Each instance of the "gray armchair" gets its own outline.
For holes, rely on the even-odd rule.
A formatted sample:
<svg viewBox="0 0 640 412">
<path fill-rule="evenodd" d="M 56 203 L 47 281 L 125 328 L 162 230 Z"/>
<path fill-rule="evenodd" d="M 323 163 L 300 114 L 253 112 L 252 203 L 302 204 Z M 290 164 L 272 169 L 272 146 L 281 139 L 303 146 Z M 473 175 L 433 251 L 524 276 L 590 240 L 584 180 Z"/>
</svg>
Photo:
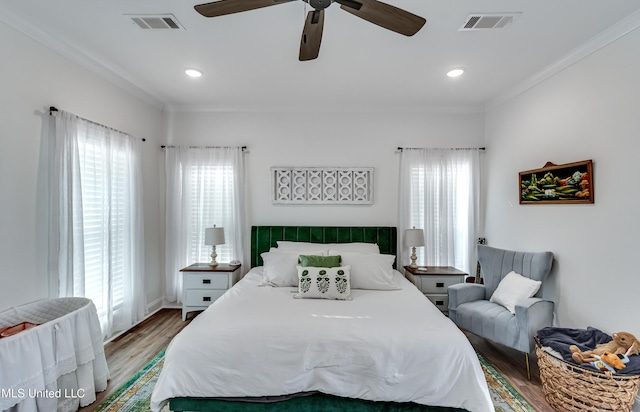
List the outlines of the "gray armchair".
<svg viewBox="0 0 640 412">
<path fill-rule="evenodd" d="M 450 319 L 459 327 L 481 337 L 525 353 L 528 379 L 530 379 L 529 354 L 534 348 L 533 338 L 539 329 L 552 325 L 554 302 L 541 299 L 541 288 L 534 297 L 517 302 L 515 306 L 515 316 L 500 304 L 489 302 L 490 298 L 505 275 L 512 271 L 534 280 L 543 281 L 550 273 L 553 261 L 553 252 L 525 253 L 494 248 L 478 244 L 478 258 L 483 274 L 484 284 L 463 283 L 448 287 L 448 311 Z"/>
</svg>

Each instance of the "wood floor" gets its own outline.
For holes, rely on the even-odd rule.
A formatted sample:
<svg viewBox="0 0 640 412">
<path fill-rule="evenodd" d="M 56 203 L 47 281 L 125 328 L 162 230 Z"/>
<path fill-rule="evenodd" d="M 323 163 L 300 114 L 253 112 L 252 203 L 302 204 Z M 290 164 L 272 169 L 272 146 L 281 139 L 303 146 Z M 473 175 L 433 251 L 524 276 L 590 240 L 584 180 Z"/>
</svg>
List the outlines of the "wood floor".
<svg viewBox="0 0 640 412">
<path fill-rule="evenodd" d="M 189 319 L 183 323 L 180 309 L 163 309 L 115 340 L 105 344 L 105 352 L 111 376 L 107 389 L 98 395 L 95 403 L 79 410 L 83 412 L 91 411 L 116 390 L 167 346 L 171 339 L 189 323 Z M 525 358 L 523 354 L 505 347 L 496 345 L 486 340 L 467 333 L 469 339 L 476 350 L 491 363 L 512 386 L 539 412 L 554 412 L 543 397 L 535 356 L 530 358 L 531 371 L 532 379 L 528 382 L 526 374 Z M 196 313 L 190 313 L 191 319 Z"/>
<path fill-rule="evenodd" d="M 168 345 L 172 338 L 188 324 L 195 313 L 191 313 L 187 321 L 181 321 L 181 309 L 162 309 L 123 335 L 105 345 L 105 352 L 110 374 L 110 378 L 106 390 L 98 394 L 96 402 L 79 410 L 83 412 L 91 411 L 120 387 L 131 377 L 140 370 L 162 350 Z"/>
<path fill-rule="evenodd" d="M 554 412 L 554 410 L 546 401 L 543 395 L 535 353 L 529 356 L 529 360 L 531 371 L 531 381 L 527 379 L 525 356 L 523 353 L 501 345 L 495 344 L 485 339 L 481 338 L 469 333 L 465 333 L 473 346 L 538 412 Z"/>
</svg>

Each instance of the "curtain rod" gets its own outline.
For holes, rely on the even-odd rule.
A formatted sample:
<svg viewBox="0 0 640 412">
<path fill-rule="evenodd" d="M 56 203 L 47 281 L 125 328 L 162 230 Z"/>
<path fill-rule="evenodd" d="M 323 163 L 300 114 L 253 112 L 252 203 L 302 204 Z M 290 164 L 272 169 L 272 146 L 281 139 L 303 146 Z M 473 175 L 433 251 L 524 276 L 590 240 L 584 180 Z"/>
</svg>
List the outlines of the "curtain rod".
<svg viewBox="0 0 640 412">
<path fill-rule="evenodd" d="M 187 146 L 190 148 L 233 148 L 238 146 Z M 160 147 L 163 149 L 167 148 L 171 149 L 179 146 L 171 145 L 161 145 Z M 242 151 L 246 151 L 247 150 L 247 146 L 242 146 L 240 147 Z"/>
<path fill-rule="evenodd" d="M 82 117 L 74 114 L 77 117 L 92 124 L 107 128 L 116 132 L 128 135 L 133 137 L 131 134 L 124 132 L 121 131 L 111 127 L 107 126 L 101 124 Z M 54 112 L 58 112 L 59 110 L 54 106 L 50 106 L 49 109 L 49 115 L 53 115 Z M 146 138 L 141 138 L 142 142 L 146 142 Z"/>
<path fill-rule="evenodd" d="M 483 151 L 487 149 L 484 147 L 480 147 L 478 148 L 435 148 L 433 149 L 448 150 L 479 150 Z M 405 148 L 401 147 L 397 147 L 397 151 L 401 152 L 405 149 L 411 150 L 414 149 L 430 149 L 428 148 L 413 148 L 409 147 Z"/>
</svg>

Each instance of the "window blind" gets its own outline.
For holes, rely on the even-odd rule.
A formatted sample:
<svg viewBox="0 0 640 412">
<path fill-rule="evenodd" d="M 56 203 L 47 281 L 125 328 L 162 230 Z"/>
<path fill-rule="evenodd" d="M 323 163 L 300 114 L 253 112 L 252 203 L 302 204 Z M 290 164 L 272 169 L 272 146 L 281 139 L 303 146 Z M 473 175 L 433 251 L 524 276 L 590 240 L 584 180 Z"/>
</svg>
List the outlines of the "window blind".
<svg viewBox="0 0 640 412">
<path fill-rule="evenodd" d="M 235 178 L 232 166 L 224 165 L 201 165 L 197 166 L 190 166 L 190 174 L 191 217 L 189 235 L 189 258 L 191 262 L 210 262 L 211 247 L 204 244 L 205 228 L 215 225 L 219 227 L 225 227 L 226 223 L 232 222 L 235 208 L 236 209 L 234 192 Z M 228 226 L 225 232 L 225 244 L 216 246 L 217 260 L 221 262 L 228 262 L 233 259 L 232 254 L 235 232 Z"/>
<path fill-rule="evenodd" d="M 74 295 L 88 297 L 95 303 L 101 323 L 107 317 L 110 301 L 115 312 L 122 307 L 125 291 L 124 279 L 126 250 L 127 250 L 125 218 L 127 212 L 125 152 L 121 150 L 115 149 L 108 150 L 104 143 L 85 135 L 86 138 L 79 140 L 81 193 L 82 199 L 82 220 L 74 223 L 79 226 L 76 230 L 81 230 L 84 241 L 84 271 L 74 276 Z M 110 191 L 105 191 L 104 187 L 110 187 Z"/>
<path fill-rule="evenodd" d="M 427 164 L 413 165 L 410 172 L 410 227 L 424 228 L 426 240 L 429 244 L 415 250 L 419 261 L 432 266 L 450 265 L 461 268 L 466 266 L 465 257 L 468 256 L 469 232 L 468 221 L 472 195 L 468 189 L 471 182 L 472 167 L 470 162 L 435 162 Z"/>
</svg>

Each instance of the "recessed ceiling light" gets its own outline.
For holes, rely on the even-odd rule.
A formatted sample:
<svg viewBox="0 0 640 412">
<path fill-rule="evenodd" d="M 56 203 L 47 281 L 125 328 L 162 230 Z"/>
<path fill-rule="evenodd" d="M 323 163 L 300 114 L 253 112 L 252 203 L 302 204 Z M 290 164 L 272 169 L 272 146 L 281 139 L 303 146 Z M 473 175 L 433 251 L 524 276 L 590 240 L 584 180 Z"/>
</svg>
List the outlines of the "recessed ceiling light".
<svg viewBox="0 0 640 412">
<path fill-rule="evenodd" d="M 465 69 L 463 68 L 456 68 L 447 72 L 447 76 L 453 78 L 461 76 L 465 71 Z"/>
<path fill-rule="evenodd" d="M 186 69 L 185 72 L 186 75 L 193 78 L 198 78 L 202 76 L 203 74 L 204 73 L 200 70 L 194 69 Z"/>
</svg>

